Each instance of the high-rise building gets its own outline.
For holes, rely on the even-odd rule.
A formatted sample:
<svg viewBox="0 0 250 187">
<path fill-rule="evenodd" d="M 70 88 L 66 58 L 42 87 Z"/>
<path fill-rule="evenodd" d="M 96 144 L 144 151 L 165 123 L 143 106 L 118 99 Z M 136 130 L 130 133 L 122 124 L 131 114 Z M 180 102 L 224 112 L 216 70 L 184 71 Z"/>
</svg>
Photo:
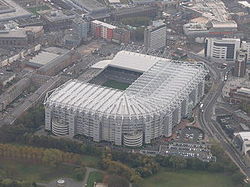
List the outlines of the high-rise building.
<svg viewBox="0 0 250 187">
<path fill-rule="evenodd" d="M 113 37 L 113 33 L 114 29 L 118 28 L 117 27 L 107 23 L 96 20 L 95 20 L 91 22 L 91 32 L 95 37 L 100 38 L 107 39 L 105 40 L 111 41 Z"/>
<path fill-rule="evenodd" d="M 245 41 L 242 41 L 241 48 L 245 50 L 246 50 L 247 54 L 247 62 L 250 62 L 250 42 L 248 41 L 249 42 Z"/>
<path fill-rule="evenodd" d="M 77 17 L 79 18 L 75 18 L 72 23 L 72 32 L 64 36 L 64 44 L 68 46 L 76 46 L 80 45 L 82 41 L 86 41 L 88 36 L 90 24 L 90 22 L 81 18 L 82 17 Z"/>
<path fill-rule="evenodd" d="M 237 52 L 237 58 L 235 62 L 234 72 L 234 76 L 239 77 L 244 77 L 246 73 L 246 69 L 247 55 L 247 51 L 242 49 L 238 51 Z"/>
<path fill-rule="evenodd" d="M 89 30 L 90 25 L 89 27 L 89 22 L 80 18 L 76 18 L 78 19 L 74 19 L 72 24 L 73 28 L 73 31 L 77 36 L 79 40 L 85 40 L 87 39 L 87 35 Z"/>
<path fill-rule="evenodd" d="M 207 38 L 205 41 L 205 57 L 212 58 L 210 59 L 215 59 L 227 61 L 234 61 L 236 58 L 236 53 L 240 48 L 240 43 L 241 43 L 240 39 L 228 38 Z"/>
<path fill-rule="evenodd" d="M 156 21 L 153 21 L 152 25 L 149 26 L 145 29 L 144 34 L 144 46 L 148 49 L 157 49 L 164 48 L 166 45 L 166 34 L 167 30 L 166 25 L 163 21 L 164 20 L 160 20 Z"/>
</svg>

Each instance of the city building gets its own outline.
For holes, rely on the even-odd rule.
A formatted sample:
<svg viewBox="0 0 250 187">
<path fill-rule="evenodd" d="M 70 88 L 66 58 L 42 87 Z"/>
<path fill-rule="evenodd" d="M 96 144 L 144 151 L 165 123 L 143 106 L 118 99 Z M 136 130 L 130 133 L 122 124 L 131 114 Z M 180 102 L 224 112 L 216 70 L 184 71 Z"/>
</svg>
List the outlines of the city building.
<svg viewBox="0 0 250 187">
<path fill-rule="evenodd" d="M 241 46 L 242 49 L 246 50 L 247 54 L 247 62 L 250 62 L 250 42 L 248 41 L 242 41 Z"/>
<path fill-rule="evenodd" d="M 90 27 L 90 22 L 85 20 L 81 18 L 75 18 L 73 21 L 72 26 L 72 30 L 69 34 L 65 35 L 64 40 L 65 45 L 68 46 L 76 46 L 80 45 L 82 41 L 86 41 L 87 39 Z"/>
<path fill-rule="evenodd" d="M 45 129 L 58 136 L 65 136 L 73 137 L 74 135 L 81 134 L 92 138 L 96 142 L 105 141 L 112 142 L 116 145 L 122 145 L 132 147 L 150 143 L 154 139 L 161 136 L 168 137 L 172 135 L 172 128 L 181 121 L 181 118 L 187 116 L 189 105 L 196 106 L 204 94 L 204 79 L 207 73 L 202 63 L 196 63 L 176 62 L 172 60 L 125 51 L 121 51 L 115 56 L 113 60 L 109 60 L 95 66 L 95 68 L 109 68 L 115 70 L 113 76 L 119 75 L 125 79 L 125 74 L 132 75 L 138 73 L 142 74 L 134 81 L 124 91 L 95 84 L 83 82 L 78 80 L 70 80 L 53 91 L 54 92 L 45 98 Z M 112 76 L 109 70 L 109 76 Z"/>
<path fill-rule="evenodd" d="M 247 153 L 250 149 L 250 132 L 239 132 L 234 134 L 234 140 L 233 138 L 234 143 L 238 146 L 236 147 L 239 147 L 243 155 L 246 155 Z"/>
<path fill-rule="evenodd" d="M 242 50 L 237 51 L 237 57 L 235 61 L 234 72 L 234 76 L 239 77 L 244 77 L 246 73 L 247 64 L 246 66 L 247 60 L 247 52 L 248 51 L 244 50 L 240 49 Z"/>
<path fill-rule="evenodd" d="M 93 13 L 106 12 L 108 9 L 105 5 L 96 0 L 69 0 L 71 1 L 76 5 L 83 10 L 90 12 L 88 13 Z"/>
<path fill-rule="evenodd" d="M 0 30 L 0 47 L 11 48 L 15 47 L 16 48 L 22 48 L 27 47 L 29 43 L 33 43 L 34 42 L 38 39 L 43 36 L 44 32 L 43 27 L 41 26 L 30 26 L 28 27 L 20 28 L 16 29 L 6 30 Z"/>
<path fill-rule="evenodd" d="M 76 17 L 74 16 L 76 15 L 69 11 L 53 10 L 46 10 L 42 11 L 39 11 L 39 13 L 44 23 L 44 29 L 47 31 L 57 31 L 70 28 L 72 23 L 72 20 Z"/>
<path fill-rule="evenodd" d="M 1 111 L 5 110 L 8 105 L 13 101 L 21 94 L 23 93 L 23 91 L 29 87 L 31 82 L 31 79 L 27 77 L 24 78 L 20 80 L 15 84 L 8 88 L 4 93 L 0 95 L 0 111 Z"/>
<path fill-rule="evenodd" d="M 232 103 L 248 103 L 250 100 L 250 88 L 243 87 L 239 87 L 235 89 L 231 89 L 229 93 L 230 99 L 229 97 L 229 102 Z"/>
<path fill-rule="evenodd" d="M 27 65 L 34 68 L 39 68 L 47 64 L 52 63 L 61 56 L 67 53 L 69 50 L 64 49 L 55 47 L 48 47 L 50 48 L 46 48 L 39 51 L 39 53 L 31 58 L 30 59 L 30 60 L 26 62 L 26 66 Z"/>
<path fill-rule="evenodd" d="M 20 18 L 24 18 L 32 16 L 32 13 L 31 13 L 27 11 L 12 0 L 0 0 L 0 21 L 6 21 L 15 19 Z"/>
<path fill-rule="evenodd" d="M 228 38 L 207 38 L 205 41 L 205 57 L 210 58 L 216 60 L 216 59 L 222 61 L 234 61 L 236 58 L 236 52 L 240 49 L 240 45 L 241 43 L 240 39 Z"/>
<path fill-rule="evenodd" d="M 92 21 L 91 22 L 91 32 L 94 37 L 106 39 L 106 40 L 111 41 L 113 37 L 113 33 L 114 29 L 118 28 L 117 27 L 107 23 L 96 20 Z"/>
<path fill-rule="evenodd" d="M 185 34 L 186 35 L 190 37 L 200 37 L 204 36 L 209 37 L 221 37 L 234 34 L 238 31 L 238 27 L 236 22 L 234 21 L 218 22 L 220 21 L 209 21 L 206 23 L 202 23 L 194 22 L 188 23 L 183 25 L 183 30 Z"/>
<path fill-rule="evenodd" d="M 81 18 L 78 18 L 74 19 L 72 24 L 73 30 L 73 31 L 77 36 L 79 40 L 85 40 L 87 39 L 90 26 L 90 25 L 89 21 L 87 21 Z"/>
<path fill-rule="evenodd" d="M 109 10 L 105 5 L 101 3 L 97 0 L 69 0 L 75 8 L 79 9 L 85 12 L 86 12 L 86 16 L 90 17 L 92 19 L 101 19 L 106 18 L 110 16 L 109 11 Z"/>
<path fill-rule="evenodd" d="M 16 48 L 22 48 L 27 46 L 28 44 L 28 39 L 27 35 L 25 31 L 20 29 L 21 30 L 9 30 L 11 31 L 5 30 L 1 30 L 0 33 L 0 47 L 11 48 L 15 47 Z"/>
<path fill-rule="evenodd" d="M 138 6 L 126 8 L 115 9 L 111 14 L 111 18 L 116 21 L 118 21 L 124 18 L 124 17 L 128 18 L 129 17 L 148 17 L 153 18 L 157 16 L 158 11 L 158 7 L 157 6 L 153 6 L 145 5 L 143 6 Z"/>
<path fill-rule="evenodd" d="M 162 21 L 164 20 L 159 20 L 157 21 L 153 21 L 152 25 L 148 26 L 145 30 L 144 33 L 144 45 L 146 48 L 147 49 L 160 49 L 165 47 L 166 45 L 166 39 L 167 29 L 166 24 Z"/>
<path fill-rule="evenodd" d="M 126 44 L 130 42 L 131 36 L 130 31 L 124 28 L 116 28 L 115 30 L 114 28 L 112 41 L 116 43 L 124 43 Z"/>
<path fill-rule="evenodd" d="M 9 83 L 14 80 L 16 76 L 15 73 L 6 71 L 4 70 L 0 70 L 0 89 L 4 87 Z"/>
<path fill-rule="evenodd" d="M 60 52 L 61 54 L 55 58 L 51 59 L 50 61 L 46 63 L 42 58 L 38 59 L 37 63 L 39 66 L 39 61 L 42 65 L 38 70 L 37 68 L 37 73 L 43 75 L 54 76 L 64 69 L 65 68 L 71 65 L 75 62 L 80 59 L 80 54 L 74 49 L 70 49 L 72 50 L 65 50 L 65 52 Z M 46 51 L 52 53 L 52 50 L 58 51 L 59 48 L 48 48 L 48 51 Z M 57 53 L 60 54 L 58 52 L 54 52 L 56 55 Z M 62 50 L 64 51 L 63 48 Z"/>
</svg>

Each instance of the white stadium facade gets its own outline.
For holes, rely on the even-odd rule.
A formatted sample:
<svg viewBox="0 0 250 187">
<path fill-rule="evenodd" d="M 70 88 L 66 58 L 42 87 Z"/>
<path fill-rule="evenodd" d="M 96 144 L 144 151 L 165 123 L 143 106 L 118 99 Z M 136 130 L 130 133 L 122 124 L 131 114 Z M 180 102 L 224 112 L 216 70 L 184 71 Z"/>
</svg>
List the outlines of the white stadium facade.
<svg viewBox="0 0 250 187">
<path fill-rule="evenodd" d="M 172 135 L 172 128 L 181 121 L 200 100 L 204 94 L 204 84 L 207 71 L 202 63 L 194 63 L 182 62 L 125 51 L 121 51 L 111 60 L 102 61 L 94 65 L 93 68 L 103 68 L 112 67 L 142 73 L 126 90 L 120 90 L 106 87 L 77 80 L 71 80 L 56 89 L 49 95 L 45 98 L 45 129 L 50 131 L 54 134 L 60 136 L 67 136 L 71 137 L 80 134 L 90 137 L 96 142 L 105 141 L 112 142 L 116 145 L 135 146 L 140 146 L 151 143 L 151 140 L 161 136 L 168 137 Z"/>
</svg>

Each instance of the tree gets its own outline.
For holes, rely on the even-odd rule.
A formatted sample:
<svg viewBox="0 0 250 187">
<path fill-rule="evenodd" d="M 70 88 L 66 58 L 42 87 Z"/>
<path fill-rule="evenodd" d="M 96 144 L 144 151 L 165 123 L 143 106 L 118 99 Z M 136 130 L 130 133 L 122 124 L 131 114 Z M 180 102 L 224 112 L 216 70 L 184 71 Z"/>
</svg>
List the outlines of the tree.
<svg viewBox="0 0 250 187">
<path fill-rule="evenodd" d="M 172 156 L 169 161 L 170 161 L 170 164 L 171 162 L 173 168 L 178 169 L 183 169 L 187 167 L 187 160 L 185 158 L 176 156 Z"/>
<path fill-rule="evenodd" d="M 86 169 L 82 167 L 74 169 L 73 175 L 76 180 L 81 181 L 82 181 L 86 172 Z"/>
<path fill-rule="evenodd" d="M 48 149 L 44 151 L 42 160 L 43 162 L 48 164 L 52 166 L 56 166 L 58 164 L 62 162 L 62 152 L 58 150 L 54 149 Z"/>
</svg>

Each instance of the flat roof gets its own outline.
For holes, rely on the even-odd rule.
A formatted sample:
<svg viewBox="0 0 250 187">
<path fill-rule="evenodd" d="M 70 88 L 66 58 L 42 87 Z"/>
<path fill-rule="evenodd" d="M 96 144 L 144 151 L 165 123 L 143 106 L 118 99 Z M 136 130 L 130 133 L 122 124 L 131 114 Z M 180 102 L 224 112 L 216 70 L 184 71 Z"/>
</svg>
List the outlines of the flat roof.
<svg viewBox="0 0 250 187">
<path fill-rule="evenodd" d="M 229 27 L 233 28 L 237 28 L 237 23 L 234 21 L 228 21 L 224 22 L 212 21 L 211 23 L 213 26 L 213 28 L 221 28 L 228 27 L 231 28 Z"/>
<path fill-rule="evenodd" d="M 96 68 L 103 69 L 109 66 L 127 70 L 134 71 L 142 73 L 150 69 L 154 64 L 160 60 L 167 62 L 169 61 L 168 59 L 147 55 L 137 53 L 133 52 L 125 51 L 121 51 L 116 54 L 116 56 L 111 60 L 106 60 L 98 62 L 92 66 L 92 68 Z"/>
<path fill-rule="evenodd" d="M 23 38 L 27 37 L 26 32 L 26 31 L 22 29 L 17 29 L 19 30 L 13 30 L 7 31 L 3 30 L 5 31 L 0 31 L 0 38 Z"/>
<path fill-rule="evenodd" d="M 102 27 L 108 27 L 106 28 L 114 29 L 118 27 L 112 25 L 98 20 L 94 20 L 94 21 L 91 22 L 97 24 L 104 26 Z"/>
<path fill-rule="evenodd" d="M 15 76 L 15 73 L 6 71 L 4 70 L 0 70 L 0 82 L 2 82 L 9 79 L 11 77 Z"/>
<path fill-rule="evenodd" d="M 242 139 L 244 141 L 250 140 L 250 131 L 246 132 L 241 132 L 235 133 L 235 135 L 239 135 Z"/>
<path fill-rule="evenodd" d="M 242 88 L 237 89 L 237 92 L 246 93 L 244 94 L 249 94 L 250 96 L 250 89 L 248 88 L 240 87 Z"/>
<path fill-rule="evenodd" d="M 49 52 L 44 51 L 40 52 L 38 55 L 34 56 L 32 59 L 31 58 L 29 62 L 32 63 L 42 65 L 44 65 L 50 62 L 59 56 L 58 54 L 51 53 Z"/>
<path fill-rule="evenodd" d="M 108 0 L 110 4 L 111 2 L 111 4 L 114 3 L 120 3 L 120 0 Z"/>
<path fill-rule="evenodd" d="M 29 12 L 14 2 L 15 1 L 10 0 L 0 0 L 0 2 L 4 2 L 8 4 L 16 10 L 13 12 L 9 12 L 0 14 L 0 21 L 5 21 L 15 19 L 21 17 L 27 17 L 32 15 L 33 14 Z"/>
<path fill-rule="evenodd" d="M 79 6 L 88 10 L 89 11 L 96 11 L 104 9 L 107 9 L 107 7 L 103 4 L 99 2 L 96 0 L 70 0 L 74 3 Z"/>
</svg>

